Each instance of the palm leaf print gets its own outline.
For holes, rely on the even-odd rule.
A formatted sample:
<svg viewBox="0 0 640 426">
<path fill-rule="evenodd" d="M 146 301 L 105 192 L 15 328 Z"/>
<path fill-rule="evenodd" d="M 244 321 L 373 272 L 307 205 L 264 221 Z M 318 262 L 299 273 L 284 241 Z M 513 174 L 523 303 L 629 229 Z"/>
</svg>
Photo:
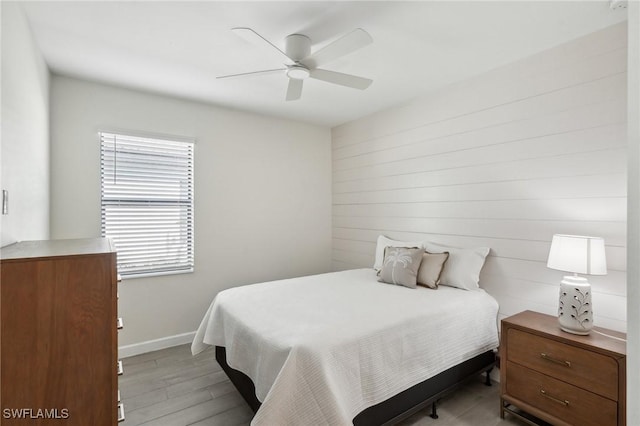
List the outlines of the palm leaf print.
<svg viewBox="0 0 640 426">
<path fill-rule="evenodd" d="M 404 249 L 400 248 L 388 248 L 389 252 L 384 261 L 384 266 L 391 265 L 392 269 L 391 274 L 391 279 L 394 284 L 399 285 L 395 278 L 395 269 L 398 264 L 402 264 L 402 267 L 405 268 L 412 263 L 412 259 L 409 253 L 407 253 Z"/>
</svg>

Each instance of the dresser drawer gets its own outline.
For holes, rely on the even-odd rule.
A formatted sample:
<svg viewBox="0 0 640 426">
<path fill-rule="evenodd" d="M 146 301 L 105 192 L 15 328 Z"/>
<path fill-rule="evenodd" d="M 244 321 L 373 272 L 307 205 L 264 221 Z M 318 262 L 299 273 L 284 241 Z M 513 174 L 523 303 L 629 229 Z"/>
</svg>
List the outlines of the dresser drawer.
<svg viewBox="0 0 640 426">
<path fill-rule="evenodd" d="M 618 400 L 618 365 L 615 359 L 607 356 L 545 338 L 515 329 L 508 329 L 508 336 L 509 345 L 507 359 L 514 362 L 569 383 L 581 388 L 589 390 L 612 400 Z"/>
<path fill-rule="evenodd" d="M 570 424 L 585 426 L 617 426 L 618 407 L 616 402 L 537 372 L 509 361 L 507 367 L 507 394 Z"/>
</svg>

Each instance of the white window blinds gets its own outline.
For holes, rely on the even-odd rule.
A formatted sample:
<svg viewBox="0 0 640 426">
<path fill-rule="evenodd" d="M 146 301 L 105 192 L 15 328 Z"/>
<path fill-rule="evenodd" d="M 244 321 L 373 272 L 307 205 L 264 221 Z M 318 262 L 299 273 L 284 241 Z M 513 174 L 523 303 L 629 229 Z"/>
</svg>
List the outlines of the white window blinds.
<svg viewBox="0 0 640 426">
<path fill-rule="evenodd" d="M 194 143 L 101 132 L 101 213 L 102 235 L 113 240 L 118 253 L 118 270 L 124 277 L 186 272 L 192 271 L 194 266 L 193 222 L 193 165 Z"/>
</svg>

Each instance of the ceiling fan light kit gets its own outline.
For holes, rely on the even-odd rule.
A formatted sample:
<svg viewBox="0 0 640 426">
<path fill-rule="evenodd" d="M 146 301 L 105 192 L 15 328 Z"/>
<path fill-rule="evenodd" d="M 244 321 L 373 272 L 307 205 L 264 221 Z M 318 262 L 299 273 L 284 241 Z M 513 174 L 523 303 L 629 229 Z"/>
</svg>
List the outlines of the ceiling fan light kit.
<svg viewBox="0 0 640 426">
<path fill-rule="evenodd" d="M 330 62 L 355 51 L 373 42 L 373 40 L 367 32 L 359 28 L 345 35 L 329 44 L 311 55 L 311 39 L 303 34 L 291 34 L 285 38 L 285 50 L 283 51 L 268 40 L 250 28 L 233 28 L 232 31 L 249 42 L 264 46 L 268 46 L 281 54 L 283 58 L 285 68 L 254 71 L 216 77 L 219 79 L 269 73 L 284 71 L 289 80 L 289 82 L 285 99 L 290 102 L 301 98 L 304 79 L 311 78 L 351 88 L 363 90 L 370 86 L 372 79 L 316 68 L 319 66 Z"/>
<path fill-rule="evenodd" d="M 287 69 L 286 73 L 289 78 L 299 80 L 303 80 L 309 77 L 310 73 L 309 69 L 303 66 L 299 65 L 292 65 Z"/>
</svg>

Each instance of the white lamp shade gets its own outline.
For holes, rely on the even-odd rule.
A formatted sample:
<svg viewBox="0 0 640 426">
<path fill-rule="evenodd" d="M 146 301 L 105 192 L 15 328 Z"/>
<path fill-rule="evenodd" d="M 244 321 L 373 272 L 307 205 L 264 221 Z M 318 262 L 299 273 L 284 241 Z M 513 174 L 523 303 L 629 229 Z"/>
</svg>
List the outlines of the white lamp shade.
<svg viewBox="0 0 640 426">
<path fill-rule="evenodd" d="M 604 239 L 598 237 L 578 236 L 557 234 L 553 236 L 547 264 L 548 268 L 564 271 L 582 274 L 593 275 L 607 275 Z"/>
</svg>

